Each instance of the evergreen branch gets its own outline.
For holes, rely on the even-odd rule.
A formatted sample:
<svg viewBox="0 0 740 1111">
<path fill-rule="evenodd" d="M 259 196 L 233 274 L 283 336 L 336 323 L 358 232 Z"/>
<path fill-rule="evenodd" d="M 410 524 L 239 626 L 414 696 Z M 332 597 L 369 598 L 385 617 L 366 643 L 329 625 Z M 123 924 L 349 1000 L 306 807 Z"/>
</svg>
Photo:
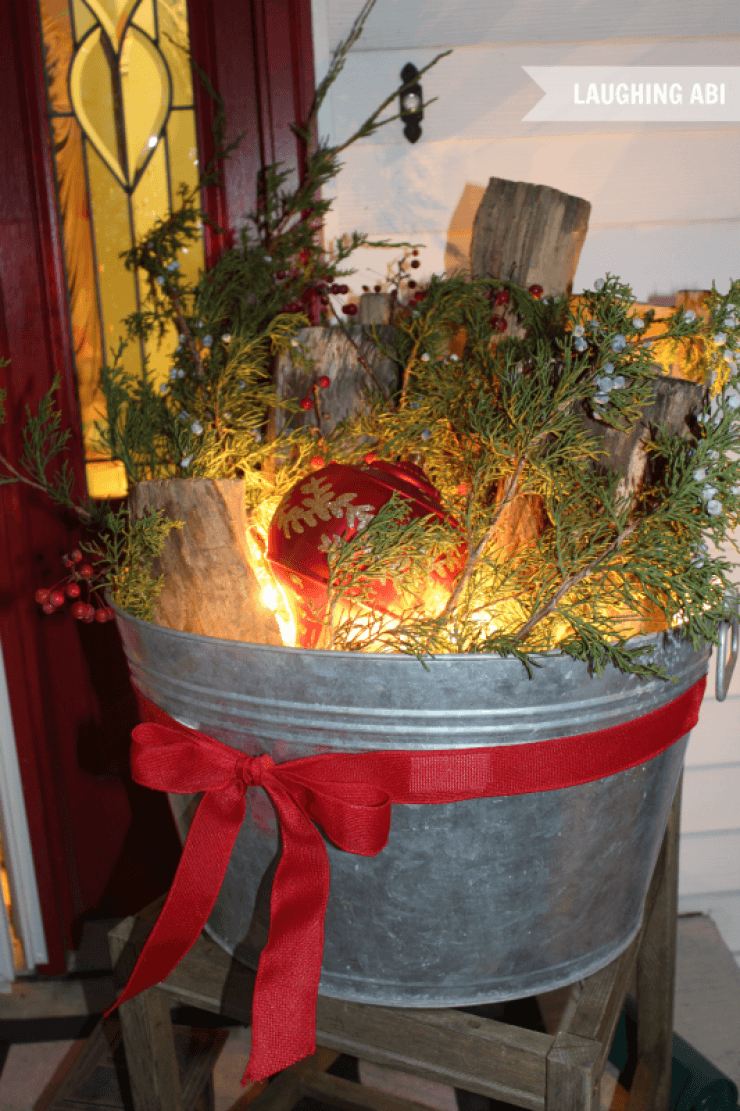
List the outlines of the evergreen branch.
<svg viewBox="0 0 740 1111">
<path fill-rule="evenodd" d="M 623 529 L 608 548 L 578 572 L 566 578 L 548 601 L 536 611 L 514 635 L 512 639 L 514 643 L 523 642 L 535 626 L 556 611 L 560 602 L 568 592 L 591 576 L 598 567 L 611 555 L 620 549 L 624 543 L 638 528 L 639 522 L 633 521 Z"/>
</svg>

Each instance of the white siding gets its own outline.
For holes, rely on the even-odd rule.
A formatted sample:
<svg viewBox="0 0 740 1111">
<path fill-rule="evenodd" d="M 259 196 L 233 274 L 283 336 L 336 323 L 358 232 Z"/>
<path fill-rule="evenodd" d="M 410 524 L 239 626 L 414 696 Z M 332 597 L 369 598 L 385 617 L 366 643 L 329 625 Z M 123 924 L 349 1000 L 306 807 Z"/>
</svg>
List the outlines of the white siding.
<svg viewBox="0 0 740 1111">
<path fill-rule="evenodd" d="M 332 237 L 356 229 L 377 237 L 409 237 L 426 245 L 426 272 L 440 271 L 460 261 L 468 246 L 475 204 L 458 211 L 466 192 L 480 196 L 491 176 L 542 183 L 588 199 L 592 205 L 589 235 L 576 278 L 576 290 L 609 269 L 631 283 L 639 300 L 710 285 L 714 278 L 721 289 L 740 271 L 740 208 L 736 200 L 740 163 L 737 124 L 692 125 L 683 123 L 579 124 L 522 122 L 543 93 L 522 67 L 538 65 L 734 65 L 740 46 L 740 9 L 733 3 L 714 3 L 699 11 L 687 4 L 613 5 L 607 0 L 577 4 L 540 2 L 516 5 L 448 0 L 379 0 L 356 49 L 352 51 L 320 120 L 321 133 L 343 142 L 398 82 L 401 68 L 409 60 L 421 69 L 440 49 L 456 48 L 422 79 L 425 98 L 439 98 L 426 110 L 421 140 L 413 147 L 405 141 L 398 121 L 346 151 L 328 231 Z M 313 0 L 322 59 L 345 32 L 360 8 L 360 1 Z M 357 273 L 356 285 L 374 280 L 375 274 Z"/>
<path fill-rule="evenodd" d="M 600 39 L 645 41 L 669 33 L 673 36 L 694 38 L 740 32 L 740 10 L 732 0 L 713 0 L 699 5 L 690 0 L 624 0 L 617 6 L 606 0 L 527 0 L 519 3 L 500 0 L 379 0 L 358 46 L 359 51 L 380 51 L 412 46 L 440 47 L 495 43 L 534 43 L 593 42 Z M 314 8 L 324 11 L 331 43 L 335 44 L 347 33 L 361 6 L 360 0 L 314 0 Z"/>
<path fill-rule="evenodd" d="M 498 0 L 379 0 L 320 118 L 321 134 L 343 142 L 394 86 L 406 61 L 422 68 L 440 49 L 456 48 L 423 78 L 424 99 L 439 98 L 426 110 L 421 141 L 407 144 L 398 121 L 346 151 L 327 231 L 333 237 L 352 230 L 422 245 L 420 276 L 464 264 L 476 207 L 491 175 L 549 185 L 590 200 L 592 209 L 589 232 L 576 277 L 575 292 L 609 270 L 632 284 L 637 300 L 671 296 L 679 289 L 725 288 L 740 272 L 740 125 L 522 123 L 522 119 L 543 94 L 521 67 L 541 65 L 734 65 L 740 53 L 740 5 L 730 0 L 697 5 L 686 0 L 623 0 L 619 6 L 611 0 L 530 0 L 515 5 Z M 712 913 L 731 950 L 740 958 L 740 670 L 726 703 L 714 702 L 712 669 L 708 694 L 688 751 L 681 850 L 680 908 Z M 324 68 L 329 53 L 350 28 L 362 0 L 313 0 L 317 63 Z M 397 252 L 362 251 L 357 254 L 354 287 L 374 283 Z"/>
</svg>

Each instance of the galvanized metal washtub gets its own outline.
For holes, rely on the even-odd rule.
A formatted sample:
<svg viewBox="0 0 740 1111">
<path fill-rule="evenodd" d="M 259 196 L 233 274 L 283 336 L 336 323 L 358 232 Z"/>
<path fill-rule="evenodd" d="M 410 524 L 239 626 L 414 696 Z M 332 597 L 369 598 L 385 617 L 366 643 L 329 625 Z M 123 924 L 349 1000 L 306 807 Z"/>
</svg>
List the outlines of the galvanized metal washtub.
<svg viewBox="0 0 740 1111">
<path fill-rule="evenodd" d="M 688 734 L 659 756 L 639 766 L 598 781 L 561 790 L 429 806 L 394 806 L 389 844 L 376 858 L 357 857 L 327 844 L 331 876 L 320 992 L 336 998 L 393 1006 L 459 1006 L 504 1000 L 547 991 L 587 976 L 615 959 L 635 935 L 684 757 Z M 626 675 L 611 667 L 597 678 L 588 665 L 556 653 L 540 656 L 532 679 L 519 661 L 486 655 L 436 656 L 425 669 L 415 657 L 282 648 L 214 639 L 155 626 L 116 611 L 133 682 L 144 695 L 177 720 L 252 755 L 267 751 L 276 763 L 318 753 L 396 749 L 447 749 L 529 742 L 596 731 L 645 714 L 676 698 L 707 672 L 710 647 L 697 650 L 675 633 L 641 638 L 674 681 Z M 272 806 L 262 790 L 249 787 L 247 814 L 207 931 L 224 948 L 254 968 L 267 935 L 270 885 L 280 845 Z M 170 800 L 183 837 L 198 797 L 173 795 Z"/>
</svg>

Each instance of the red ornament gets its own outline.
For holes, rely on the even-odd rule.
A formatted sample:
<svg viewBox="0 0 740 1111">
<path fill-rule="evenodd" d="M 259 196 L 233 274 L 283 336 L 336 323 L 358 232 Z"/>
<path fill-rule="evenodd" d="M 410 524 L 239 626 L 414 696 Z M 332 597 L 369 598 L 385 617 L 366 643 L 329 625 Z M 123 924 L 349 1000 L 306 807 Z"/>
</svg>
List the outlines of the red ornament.
<svg viewBox="0 0 740 1111">
<path fill-rule="evenodd" d="M 321 617 L 326 605 L 328 573 L 327 549 L 335 538 L 353 539 L 395 492 L 409 503 L 409 517 L 446 517 L 437 491 L 418 466 L 406 463 L 398 464 L 373 459 L 360 466 L 334 463 L 298 482 L 280 503 L 270 526 L 267 555 L 273 573 L 291 602 L 298 628 L 297 645 L 304 648 L 316 647 L 322 630 Z M 463 564 L 465 545 L 460 544 L 457 559 L 430 566 L 429 581 L 436 594 L 451 592 L 454 581 Z M 382 613 L 396 614 L 403 603 L 395 583 L 389 579 L 377 583 L 373 591 L 373 606 Z"/>
<path fill-rule="evenodd" d="M 538 284 L 533 284 L 529 286 L 529 292 L 533 298 L 537 299 L 541 298 L 544 291 L 542 286 Z"/>
<path fill-rule="evenodd" d="M 315 470 L 319 470 L 323 468 L 326 464 L 325 459 L 321 456 L 315 456 L 311 458 L 310 463 L 311 468 Z"/>
<path fill-rule="evenodd" d="M 310 397 L 306 397 L 300 401 L 300 405 L 303 410 L 308 411 L 313 408 L 313 402 Z"/>
<path fill-rule="evenodd" d="M 355 316 L 358 312 L 358 305 L 351 303 L 342 307 L 342 312 L 349 316 Z"/>
<path fill-rule="evenodd" d="M 508 326 L 506 321 L 503 317 L 493 316 L 490 321 L 492 328 L 495 332 L 502 333 L 506 331 Z"/>
<path fill-rule="evenodd" d="M 318 380 L 318 387 L 325 389 L 331 386 L 331 379 L 327 376 L 321 376 Z"/>
<path fill-rule="evenodd" d="M 500 306 L 509 304 L 511 300 L 511 296 L 509 291 L 505 289 L 501 289 L 496 292 L 494 299 L 494 304 Z"/>
</svg>

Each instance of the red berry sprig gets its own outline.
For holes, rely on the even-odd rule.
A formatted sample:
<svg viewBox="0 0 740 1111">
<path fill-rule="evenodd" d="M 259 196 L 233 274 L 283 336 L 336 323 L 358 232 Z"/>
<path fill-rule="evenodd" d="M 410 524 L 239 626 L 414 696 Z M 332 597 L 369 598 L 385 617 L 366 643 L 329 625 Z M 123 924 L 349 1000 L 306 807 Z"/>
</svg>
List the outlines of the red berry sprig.
<svg viewBox="0 0 740 1111">
<path fill-rule="evenodd" d="M 529 292 L 533 298 L 538 299 L 542 297 L 544 291 L 542 286 L 536 283 L 529 286 Z"/>
<path fill-rule="evenodd" d="M 63 607 L 68 600 L 72 601 L 71 611 L 73 618 L 89 623 L 96 621 L 101 624 L 113 620 L 115 615 L 112 608 L 101 604 L 100 600 L 91 589 L 91 583 L 95 576 L 95 570 L 91 564 L 84 562 L 82 553 L 77 549 L 61 557 L 62 565 L 72 573 L 51 589 L 41 588 L 35 592 L 35 599 L 45 614 L 49 615 Z M 83 585 L 87 589 L 88 601 L 84 601 L 80 596 Z"/>
</svg>

